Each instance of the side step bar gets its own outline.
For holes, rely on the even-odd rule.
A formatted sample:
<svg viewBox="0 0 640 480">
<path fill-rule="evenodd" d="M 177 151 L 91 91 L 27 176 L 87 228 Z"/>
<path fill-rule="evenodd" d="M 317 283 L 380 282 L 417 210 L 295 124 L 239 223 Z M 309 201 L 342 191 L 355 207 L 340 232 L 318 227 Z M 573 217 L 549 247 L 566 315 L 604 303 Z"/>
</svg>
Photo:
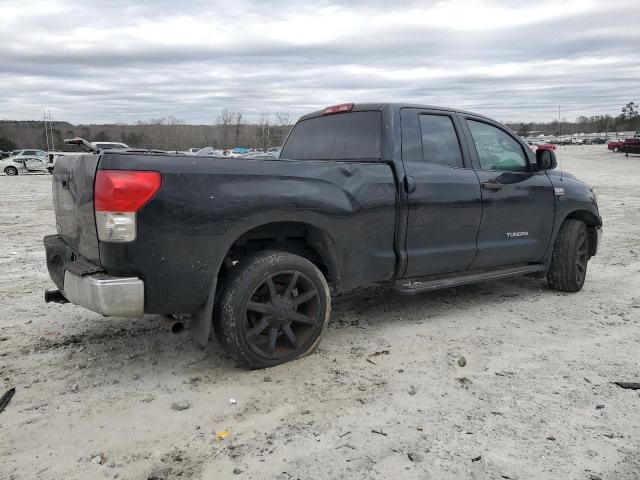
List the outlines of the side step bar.
<svg viewBox="0 0 640 480">
<path fill-rule="evenodd" d="M 398 280 L 394 284 L 394 289 L 401 294 L 409 295 L 451 287 L 464 285 L 514 276 L 542 272 L 546 271 L 544 264 L 534 264 L 525 266 L 511 267 L 479 272 L 466 272 L 462 274 L 450 275 L 445 276 L 441 275 L 436 275 L 428 277 L 405 279 Z"/>
</svg>

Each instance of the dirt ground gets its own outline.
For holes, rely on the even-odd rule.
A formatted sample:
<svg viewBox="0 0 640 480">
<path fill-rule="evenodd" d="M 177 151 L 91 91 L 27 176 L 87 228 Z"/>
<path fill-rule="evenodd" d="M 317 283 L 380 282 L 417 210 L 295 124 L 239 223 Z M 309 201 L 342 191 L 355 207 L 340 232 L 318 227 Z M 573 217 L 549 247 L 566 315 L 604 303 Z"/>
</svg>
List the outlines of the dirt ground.
<svg viewBox="0 0 640 480">
<path fill-rule="evenodd" d="M 519 278 L 404 297 L 380 287 L 335 298 L 331 324 L 318 352 L 299 361 L 261 372 L 237 368 L 213 340 L 205 349 L 197 345 L 187 332 L 175 335 L 158 317 L 106 319 L 76 306 L 43 303 L 43 290 L 50 287 L 41 238 L 55 231 L 49 175 L 0 177 L 0 394 L 14 386 L 16 394 L 0 417 L 0 479 L 146 479 L 150 478 L 353 479 L 640 479 L 640 394 L 611 384 L 615 381 L 640 381 L 640 159 L 607 152 L 605 146 L 575 146 L 559 150 L 560 165 L 596 187 L 605 227 L 602 249 L 590 263 L 586 285 L 579 294 L 566 294 L 549 290 L 541 280 Z M 186 402 L 187 410 L 174 410 L 172 404 Z M 458 365 L 463 355 L 467 366 Z"/>
</svg>

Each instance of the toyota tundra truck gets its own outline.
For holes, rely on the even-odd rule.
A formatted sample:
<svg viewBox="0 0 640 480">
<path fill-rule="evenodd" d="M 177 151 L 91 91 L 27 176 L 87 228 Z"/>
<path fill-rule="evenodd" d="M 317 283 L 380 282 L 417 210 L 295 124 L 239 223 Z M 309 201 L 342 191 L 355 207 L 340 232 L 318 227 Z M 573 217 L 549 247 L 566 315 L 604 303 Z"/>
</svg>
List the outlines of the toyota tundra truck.
<svg viewBox="0 0 640 480">
<path fill-rule="evenodd" d="M 212 331 L 229 354 L 248 369 L 270 367 L 311 353 L 317 346 L 330 318 L 331 294 L 373 285 L 387 285 L 406 295 L 518 275 L 545 277 L 551 289 L 577 293 L 585 283 L 588 261 L 597 252 L 603 225 L 593 189 L 569 173 L 558 171 L 554 150 L 532 150 L 509 129 L 484 116 L 448 108 L 401 104 L 348 104 L 336 105 L 301 117 L 288 135 L 279 158 L 242 159 L 203 157 L 139 151 L 101 151 L 97 154 L 59 157 L 52 176 L 57 233 L 44 238 L 48 270 L 56 288 L 45 292 L 45 301 L 77 304 L 105 316 L 132 317 L 155 314 L 191 316 L 193 337 L 205 344 Z"/>
</svg>

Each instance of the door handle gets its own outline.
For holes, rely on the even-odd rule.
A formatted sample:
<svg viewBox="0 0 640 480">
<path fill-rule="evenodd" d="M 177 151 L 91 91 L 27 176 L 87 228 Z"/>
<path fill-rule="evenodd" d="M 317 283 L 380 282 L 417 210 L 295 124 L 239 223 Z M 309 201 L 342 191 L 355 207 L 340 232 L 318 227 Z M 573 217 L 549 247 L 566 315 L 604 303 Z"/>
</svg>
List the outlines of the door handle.
<svg viewBox="0 0 640 480">
<path fill-rule="evenodd" d="M 483 183 L 482 184 L 482 188 L 486 190 L 495 191 L 499 190 L 502 188 L 502 184 L 495 182 L 485 182 Z"/>
<path fill-rule="evenodd" d="M 410 176 L 405 176 L 404 179 L 404 183 L 405 189 L 408 193 L 412 193 L 416 190 L 416 185 L 414 177 Z"/>
</svg>

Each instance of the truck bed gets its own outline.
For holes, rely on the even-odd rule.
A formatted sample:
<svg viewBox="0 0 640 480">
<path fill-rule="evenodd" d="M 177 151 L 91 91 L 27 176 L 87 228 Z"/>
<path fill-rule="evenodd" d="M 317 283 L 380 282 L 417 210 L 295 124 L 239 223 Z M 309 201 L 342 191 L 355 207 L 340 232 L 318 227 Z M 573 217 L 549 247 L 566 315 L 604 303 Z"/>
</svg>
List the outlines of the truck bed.
<svg viewBox="0 0 640 480">
<path fill-rule="evenodd" d="M 333 285 L 337 290 L 392 278 L 396 262 L 394 247 L 396 221 L 397 185 L 391 165 L 381 162 L 355 162 L 234 159 L 163 154 L 107 152 L 100 154 L 60 157 L 53 176 L 56 219 L 59 237 L 70 247 L 63 262 L 83 262 L 84 267 L 115 275 L 141 277 L 145 285 L 145 313 L 188 313 L 200 309 L 207 299 L 211 285 L 235 241 L 245 235 L 246 248 L 261 241 L 250 234 L 251 230 L 266 223 L 297 224 L 303 229 L 334 232 L 331 238 L 318 237 L 320 250 L 323 242 L 335 244 L 338 258 L 328 260 Z M 98 169 L 103 170 L 143 170 L 161 172 L 162 187 L 155 197 L 137 213 L 137 239 L 129 243 L 98 242 L 93 203 L 93 183 Z"/>
</svg>

